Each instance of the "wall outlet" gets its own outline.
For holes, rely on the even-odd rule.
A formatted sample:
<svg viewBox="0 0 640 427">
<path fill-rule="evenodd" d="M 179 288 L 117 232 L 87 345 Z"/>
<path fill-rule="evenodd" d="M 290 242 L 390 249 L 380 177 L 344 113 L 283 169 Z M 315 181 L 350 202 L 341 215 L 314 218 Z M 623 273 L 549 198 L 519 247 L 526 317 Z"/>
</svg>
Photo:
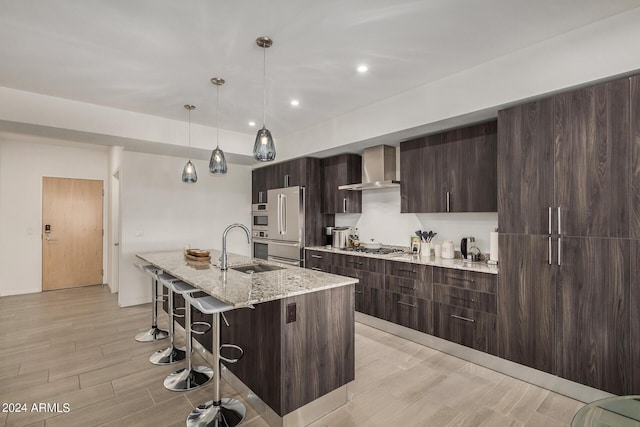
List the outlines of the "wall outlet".
<svg viewBox="0 0 640 427">
<path fill-rule="evenodd" d="M 296 321 L 296 303 L 291 303 L 286 305 L 286 323 L 291 323 Z"/>
</svg>

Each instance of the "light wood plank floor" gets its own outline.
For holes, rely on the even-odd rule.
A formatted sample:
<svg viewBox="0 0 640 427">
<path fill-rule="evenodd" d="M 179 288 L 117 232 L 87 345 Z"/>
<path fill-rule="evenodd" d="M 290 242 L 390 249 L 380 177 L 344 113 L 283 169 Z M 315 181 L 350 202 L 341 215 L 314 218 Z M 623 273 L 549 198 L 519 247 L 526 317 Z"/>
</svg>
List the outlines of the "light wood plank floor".
<svg viewBox="0 0 640 427">
<path fill-rule="evenodd" d="M 150 326 L 150 305 L 122 308 L 117 306 L 117 296 L 110 293 L 107 287 L 89 287 L 0 298 L 0 403 L 27 403 L 27 413 L 0 412 L 0 426 L 184 426 L 186 416 L 193 406 L 211 398 L 211 385 L 184 394 L 164 390 L 162 381 L 166 375 L 176 369 L 176 365 L 164 367 L 151 365 L 147 360 L 150 353 L 167 345 L 167 340 L 156 343 L 138 343 L 132 337 Z M 312 427 L 335 426 L 568 426 L 574 414 L 583 405 L 576 401 L 361 324 L 356 324 L 356 379 L 349 389 L 350 403 L 312 423 Z M 70 406 L 70 412 L 31 411 L 32 403 L 46 403 Z M 245 426 L 263 427 L 268 425 L 249 405 Z M 223 395 L 237 398 L 235 391 L 223 382 Z M 162 314 L 160 324 L 166 328 L 166 315 Z M 196 354 L 196 364 L 204 363 Z"/>
</svg>

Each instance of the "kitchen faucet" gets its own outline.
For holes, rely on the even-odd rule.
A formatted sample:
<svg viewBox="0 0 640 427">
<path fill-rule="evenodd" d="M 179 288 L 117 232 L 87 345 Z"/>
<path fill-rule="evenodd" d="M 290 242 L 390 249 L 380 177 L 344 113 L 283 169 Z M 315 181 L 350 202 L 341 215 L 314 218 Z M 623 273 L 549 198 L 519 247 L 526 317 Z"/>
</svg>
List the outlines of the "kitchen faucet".
<svg viewBox="0 0 640 427">
<path fill-rule="evenodd" d="M 235 223 L 230 225 L 224 230 L 222 240 L 222 254 L 220 258 L 221 264 L 220 270 L 224 271 L 227 270 L 228 258 L 227 260 L 226 241 L 227 235 L 230 230 L 234 228 L 242 228 L 245 232 L 247 236 L 248 243 L 251 243 L 250 230 L 244 225 L 239 223 Z"/>
</svg>

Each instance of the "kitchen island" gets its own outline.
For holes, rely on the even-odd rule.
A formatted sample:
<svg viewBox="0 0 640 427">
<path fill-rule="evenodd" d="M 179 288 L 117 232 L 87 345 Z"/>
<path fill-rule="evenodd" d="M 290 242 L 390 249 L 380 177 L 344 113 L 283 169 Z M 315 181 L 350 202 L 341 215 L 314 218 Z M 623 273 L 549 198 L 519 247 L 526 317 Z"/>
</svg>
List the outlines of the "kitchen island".
<svg viewBox="0 0 640 427">
<path fill-rule="evenodd" d="M 220 251 L 212 250 L 210 263 L 187 260 L 181 251 L 138 254 L 139 258 L 188 283 L 206 293 L 238 309 L 225 313 L 230 325 L 221 329 L 221 342 L 238 345 L 244 349 L 244 357 L 236 364 L 226 366 L 223 375 L 264 417 L 272 425 L 303 425 L 347 402 L 346 384 L 354 380 L 354 286 L 359 280 L 351 278 L 275 263 L 229 254 L 227 271 L 220 271 L 219 264 Z M 264 264 L 280 269 L 251 274 L 235 270 L 239 267 L 256 265 L 256 272 Z"/>
</svg>

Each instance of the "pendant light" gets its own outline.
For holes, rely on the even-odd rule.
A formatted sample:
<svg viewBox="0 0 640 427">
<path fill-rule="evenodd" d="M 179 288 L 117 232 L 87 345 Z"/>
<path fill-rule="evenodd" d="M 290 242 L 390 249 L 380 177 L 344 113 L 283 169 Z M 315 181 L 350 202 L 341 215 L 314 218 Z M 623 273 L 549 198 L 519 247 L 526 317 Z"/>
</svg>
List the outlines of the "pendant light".
<svg viewBox="0 0 640 427">
<path fill-rule="evenodd" d="M 212 152 L 209 164 L 209 169 L 212 174 L 227 174 L 227 165 L 224 153 L 219 147 L 219 87 L 225 83 L 223 78 L 213 77 L 210 82 L 216 86 L 216 147 Z"/>
<path fill-rule="evenodd" d="M 257 45 L 263 48 L 263 127 L 258 131 L 253 150 L 253 155 L 256 160 L 265 162 L 274 160 L 276 155 L 276 151 L 271 132 L 266 127 L 266 49 L 272 46 L 272 40 L 267 37 L 259 37 L 256 41 Z"/>
<path fill-rule="evenodd" d="M 189 159 L 184 167 L 182 175 L 182 181 L 186 183 L 193 183 L 197 182 L 197 175 L 195 165 Z M 189 157 L 191 154 L 191 121 L 190 117 L 191 115 L 191 111 L 197 107 L 190 105 L 184 105 L 184 108 L 188 110 L 189 124 Z"/>
</svg>

